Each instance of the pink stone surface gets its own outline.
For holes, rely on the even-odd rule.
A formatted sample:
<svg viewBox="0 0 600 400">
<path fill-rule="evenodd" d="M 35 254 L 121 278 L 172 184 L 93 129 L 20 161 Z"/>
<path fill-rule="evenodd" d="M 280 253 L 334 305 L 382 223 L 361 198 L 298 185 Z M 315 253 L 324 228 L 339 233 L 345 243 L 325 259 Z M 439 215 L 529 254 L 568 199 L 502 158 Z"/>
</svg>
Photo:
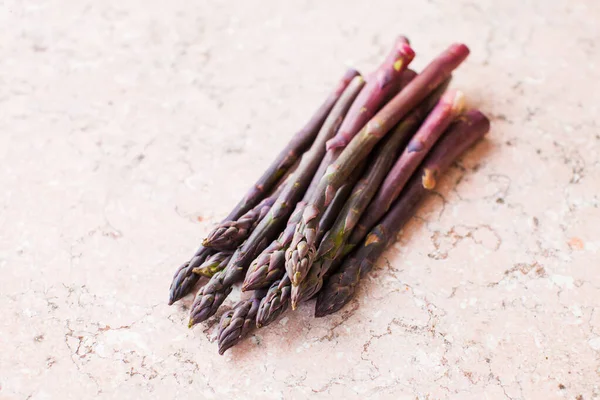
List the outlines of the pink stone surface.
<svg viewBox="0 0 600 400">
<path fill-rule="evenodd" d="M 3 0 L 0 9 L 0 399 L 306 399 L 591 399 L 600 397 L 600 128 L 600 2 L 592 0 L 420 1 L 397 0 L 349 1 L 115 1 Z M 455 166 L 362 285 L 356 299 L 337 315 L 313 320 L 311 302 L 255 334 L 222 357 L 217 354 L 214 319 L 189 331 L 186 326 L 190 297 L 170 308 L 166 305 L 169 282 L 176 266 L 190 256 L 204 235 L 229 209 L 312 111 L 349 64 L 367 73 L 384 57 L 398 34 L 408 34 L 418 55 L 413 63 L 418 69 L 451 42 L 464 41 L 473 52 L 452 83 L 492 118 L 492 133 Z M 223 308 L 229 308 L 241 295 L 236 290 Z"/>
</svg>

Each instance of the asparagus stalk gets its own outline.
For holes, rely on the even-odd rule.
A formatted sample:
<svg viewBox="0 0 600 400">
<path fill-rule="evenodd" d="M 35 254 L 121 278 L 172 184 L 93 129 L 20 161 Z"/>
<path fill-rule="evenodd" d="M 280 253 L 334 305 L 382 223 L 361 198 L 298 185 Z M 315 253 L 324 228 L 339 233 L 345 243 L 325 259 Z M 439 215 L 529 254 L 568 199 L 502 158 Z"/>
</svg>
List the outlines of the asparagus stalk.
<svg viewBox="0 0 600 400">
<path fill-rule="evenodd" d="M 230 260 L 233 253 L 232 251 L 220 251 L 208 257 L 200 266 L 193 269 L 193 273 L 210 278 L 216 273 L 224 269 Z"/>
<path fill-rule="evenodd" d="M 193 269 L 199 267 L 214 251 L 201 245 L 192 258 L 188 261 L 184 263 L 176 270 L 170 286 L 168 306 L 172 304 L 186 295 L 190 292 L 198 281 L 200 276 L 197 274 L 193 273 Z"/>
<path fill-rule="evenodd" d="M 414 79 L 418 75 L 415 71 L 411 69 L 407 69 L 401 74 L 399 82 L 395 86 L 394 90 L 390 90 L 382 101 L 381 105 L 385 105 L 396 95 L 404 88 L 408 85 L 408 83 Z"/>
<path fill-rule="evenodd" d="M 348 69 L 336 87 L 303 128 L 293 136 L 291 140 L 279 154 L 255 184 L 249 190 L 228 216 L 225 220 L 235 220 L 255 206 L 261 200 L 265 193 L 271 190 L 279 180 L 296 162 L 302 154 L 314 141 L 320 129 L 333 107 L 349 84 L 359 73 L 353 69 Z"/>
<path fill-rule="evenodd" d="M 284 230 L 277 239 L 272 242 L 251 264 L 247 271 L 245 280 L 242 286 L 242 291 L 255 290 L 263 288 L 267 288 L 275 281 L 281 279 L 285 271 L 285 251 L 291 242 L 296 225 L 301 216 L 305 202 L 299 202 L 293 214 Z M 343 205 L 352 188 L 352 184 L 345 184 L 338 192 L 325 214 L 319 229 L 322 232 L 326 231 L 333 223 L 339 211 Z"/>
<path fill-rule="evenodd" d="M 324 235 L 333 225 L 356 184 L 364 169 L 366 163 L 362 163 L 353 173 L 349 180 L 338 190 L 334 198 L 324 213 L 320 221 L 317 236 L 317 242 L 320 242 Z"/>
<path fill-rule="evenodd" d="M 451 72 L 467 57 L 469 50 L 465 45 L 457 44 L 451 46 L 431 63 L 373 117 L 362 130 L 343 151 L 339 158 L 328 168 L 311 199 L 305 208 L 302 219 L 298 224 L 292 243 L 286 252 L 286 264 L 291 263 L 287 269 L 292 271 L 291 281 L 296 287 L 306 276 L 316 254 L 316 232 L 321 215 L 331 200 L 334 194 L 351 172 L 354 166 L 366 157 L 381 138 L 417 105 L 450 76 Z"/>
<path fill-rule="evenodd" d="M 400 72 L 395 69 L 405 56 L 398 53 L 406 50 L 404 46 L 409 44 L 407 37 L 401 36 L 383 64 L 371 74 L 364 89 L 353 104 L 336 135 L 327 144 L 327 152 L 315 176 L 322 177 L 329 165 L 336 161 L 344 148 L 374 114 L 413 79 L 418 75 L 413 70 L 405 69 Z M 311 181 L 311 186 L 317 186 L 320 180 Z"/>
<path fill-rule="evenodd" d="M 398 196 L 408 180 L 438 139 L 451 123 L 464 109 L 464 95 L 459 91 L 449 91 L 442 97 L 408 145 L 391 170 L 376 194 L 373 200 L 374 207 L 370 207 L 361 218 L 349 241 L 351 247 L 360 241 L 365 235 L 381 218 L 389 209 L 393 202 Z"/>
<path fill-rule="evenodd" d="M 240 301 L 235 305 L 233 309 L 224 313 L 219 323 L 218 332 L 217 336 L 218 340 L 219 354 L 223 355 L 225 351 L 233 346 L 254 329 L 256 325 L 255 321 L 261 299 L 265 296 L 266 290 L 254 291 L 252 298 Z"/>
<path fill-rule="evenodd" d="M 277 281 L 272 284 L 264 298 L 261 300 L 257 314 L 256 320 L 256 324 L 258 328 L 266 326 L 276 320 L 288 307 L 290 302 L 291 288 L 291 281 L 286 274 L 282 279 Z"/>
<path fill-rule="evenodd" d="M 263 288 L 267 288 L 274 282 L 280 279 L 285 271 L 285 251 L 291 241 L 296 225 L 300 218 L 307 199 L 312 195 L 320 178 L 324 172 L 321 168 L 322 163 L 313 177 L 309 186 L 305 193 L 302 201 L 298 202 L 284 229 L 279 236 L 268 246 L 253 260 L 248 269 L 242 287 L 242 291 L 255 290 Z"/>
<path fill-rule="evenodd" d="M 312 194 L 329 165 L 337 159 L 346 143 L 355 135 L 375 112 L 402 88 L 406 86 L 417 74 L 411 70 L 404 70 L 398 75 L 398 68 L 403 59 L 401 54 L 404 50 L 404 45 L 408 44 L 408 38 L 400 37 L 384 63 L 374 72 L 366 85 L 352 105 L 335 137 L 327 142 L 328 150 L 319 167 L 307 191 Z M 249 269 L 244 285 L 244 290 L 267 287 L 282 274 L 283 268 L 281 264 L 284 260 L 282 256 L 289 246 L 297 220 L 293 225 L 289 224 L 278 240 L 271 244 Z M 342 199 L 347 190 L 352 189 L 349 184 L 344 191 L 337 191 L 341 196 L 335 195 L 338 201 Z M 327 208 L 328 210 L 337 210 L 341 209 L 337 204 Z M 319 227 L 328 226 L 334 221 L 327 221 Z M 334 213 L 330 217 L 335 218 Z"/>
<path fill-rule="evenodd" d="M 289 308 L 292 286 L 288 275 L 284 273 L 282 266 L 281 274 L 282 278 L 273 282 L 266 295 L 261 301 L 257 318 L 257 324 L 258 328 L 268 325 Z M 329 207 L 324 217 L 321 221 L 321 225 L 319 229 L 319 238 L 332 225 L 338 212 L 344 204 L 359 176 L 361 175 L 364 166 L 364 162 L 352 176 L 351 180 L 339 190 Z"/>
<path fill-rule="evenodd" d="M 203 246 L 222 251 L 234 250 L 246 240 L 251 232 L 268 212 L 281 193 L 287 181 L 287 178 L 271 195 L 261 201 L 260 203 L 236 220 L 225 221 L 219 224 L 203 241 Z"/>
<path fill-rule="evenodd" d="M 306 278 L 299 285 L 292 288 L 291 295 L 291 302 L 293 310 L 301 302 L 312 298 L 322 287 L 324 277 L 340 257 L 347 241 L 354 228 L 392 166 L 400 149 L 404 146 L 427 114 L 439 100 L 449 81 L 439 87 L 404 119 L 394 129 L 378 146 L 378 148 L 368 169 L 353 189 L 350 197 L 343 207 L 331 229 L 326 234 L 319 246 L 316 258 Z"/>
<path fill-rule="evenodd" d="M 296 225 L 300 218 L 305 202 L 298 202 L 296 209 L 290 218 L 285 228 L 278 238 L 271 243 L 251 264 L 248 269 L 244 282 L 242 286 L 242 291 L 255 290 L 262 288 L 267 288 L 274 282 L 280 279 L 285 271 L 285 250 L 291 241 Z"/>
<path fill-rule="evenodd" d="M 370 78 L 366 86 L 361 93 L 368 90 L 371 96 L 367 98 L 363 96 L 362 100 L 357 99 L 351 107 L 361 112 L 349 113 L 344 120 L 336 136 L 327 143 L 328 150 L 320 166 L 317 174 L 311 183 L 311 187 L 314 191 L 320 180 L 331 163 L 335 162 L 348 142 L 355 136 L 365 124 L 376 112 L 413 79 L 418 75 L 413 70 L 407 69 L 401 72 L 399 78 L 395 72 L 393 64 L 396 60 L 396 46 L 384 64 L 370 75 L 375 77 L 385 74 L 393 76 L 393 79 L 384 85 L 376 79 Z M 400 36 L 399 41 L 405 41 L 408 45 L 408 39 Z M 382 87 L 378 87 L 377 84 L 382 84 Z M 371 85 L 370 90 L 366 87 Z"/>
<path fill-rule="evenodd" d="M 251 209 L 262 200 L 263 194 L 268 192 L 279 180 L 296 162 L 301 154 L 310 146 L 326 118 L 338 100 L 353 78 L 359 75 L 355 69 L 348 69 L 334 90 L 317 110 L 311 119 L 300 131 L 296 133 L 288 144 L 279 154 L 263 174 L 223 221 L 235 220 Z M 193 269 L 199 266 L 213 251 L 201 245 L 190 260 L 179 267 L 175 273 L 169 291 L 169 306 L 189 293 L 198 281 L 199 276 L 193 273 Z"/>
<path fill-rule="evenodd" d="M 411 70 L 403 70 L 399 75 L 395 67 L 398 60 L 402 61 L 402 57 L 397 53 L 405 51 L 404 47 L 409 41 L 405 38 L 400 36 L 393 50 L 383 64 L 372 74 L 375 78 L 370 80 L 366 85 L 352 105 L 334 138 L 327 142 L 328 150 L 319 167 L 307 191 L 307 195 L 315 190 L 329 165 L 336 160 L 348 140 L 355 136 L 362 127 L 368 120 L 391 95 L 395 95 L 399 89 L 405 87 L 417 74 Z M 260 254 L 253 262 L 249 268 L 243 285 L 242 290 L 252 290 L 267 287 L 280 277 L 283 273 L 282 262 L 285 262 L 284 255 L 291 242 L 297 222 L 294 218 L 294 222 L 289 222 L 283 233 Z M 336 211 L 341 208 L 337 205 L 327 208 Z M 326 221 L 320 227 L 331 225 L 332 221 Z M 342 200 L 341 196 L 336 196 L 336 200 Z M 349 190 L 353 187 L 348 185 L 345 190 Z M 296 212 L 303 210 L 297 208 L 295 214 L 300 217 Z M 331 218 L 335 219 L 335 214 L 331 214 Z M 311 196 L 305 196 L 306 200 Z"/>
<path fill-rule="evenodd" d="M 357 76 L 350 83 L 328 116 L 310 150 L 303 157 L 297 169 L 279 197 L 266 216 L 261 221 L 244 244 L 235 251 L 227 267 L 222 271 L 214 275 L 211 279 L 198 293 L 191 310 L 190 326 L 205 320 L 214 314 L 231 291 L 232 285 L 242 279 L 246 269 L 254 258 L 272 241 L 280 230 L 292 211 L 292 207 L 297 203 L 309 184 L 325 152 L 325 143 L 337 130 L 348 109 L 364 85 L 363 77 Z"/>
<path fill-rule="evenodd" d="M 406 141 L 418 127 L 438 101 L 446 89 L 449 83 L 451 78 L 448 78 L 445 82 L 440 85 L 434 92 L 417 107 L 403 120 L 399 123 L 390 137 L 385 143 L 381 145 L 382 150 L 394 145 L 394 141 L 399 140 L 402 147 Z M 285 278 L 272 284 L 266 297 L 261 303 L 257 324 L 264 327 L 273 321 L 289 307 L 292 293 L 292 287 L 290 279 L 287 275 Z M 318 288 L 315 288 L 313 293 L 305 295 L 307 299 L 313 296 L 321 288 L 323 279 L 327 274 L 328 270 L 316 271 L 321 273 L 319 277 L 320 282 L 317 281 Z M 312 281 L 312 269 L 307 279 L 309 282 Z M 326 246 L 324 238 L 320 246 Z M 394 148 L 394 156 L 396 155 L 398 148 Z M 327 265 L 329 270 L 335 265 Z M 370 169 L 375 168 L 371 165 Z M 301 302 L 300 298 L 297 302 Z"/>
<path fill-rule="evenodd" d="M 389 96 L 398 92 L 400 84 L 412 75 L 414 77 L 414 72 L 405 74 L 407 65 L 413 60 L 414 53 L 410 47 L 406 37 L 400 36 L 396 41 L 393 48 L 382 64 L 372 74 L 368 80 L 363 91 L 359 95 L 349 111 L 341 126 L 339 131 L 334 138 L 327 142 L 327 151 L 338 148 L 343 149 L 374 115 Z"/>
<path fill-rule="evenodd" d="M 360 279 L 370 271 L 376 261 L 388 244 L 394 240 L 397 234 L 411 217 L 426 194 L 434 189 L 440 176 L 459 156 L 487 133 L 490 126 L 489 120 L 479 111 L 471 110 L 462 115 L 457 122 L 450 126 L 443 138 L 435 146 L 433 150 L 417 173 L 415 173 L 401 195 L 378 225 L 372 229 L 361 245 L 345 258 L 338 271 L 327 280 L 318 295 L 315 310 L 315 317 L 321 317 L 336 312 L 349 302 L 355 292 Z"/>
</svg>

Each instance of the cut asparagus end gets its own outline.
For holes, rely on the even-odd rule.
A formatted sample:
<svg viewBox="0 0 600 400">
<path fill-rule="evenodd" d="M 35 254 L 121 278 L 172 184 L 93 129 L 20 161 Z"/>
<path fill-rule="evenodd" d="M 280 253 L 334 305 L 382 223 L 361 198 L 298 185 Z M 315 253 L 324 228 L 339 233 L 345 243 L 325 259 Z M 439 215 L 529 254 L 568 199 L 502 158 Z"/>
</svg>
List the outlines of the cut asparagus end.
<svg viewBox="0 0 600 400">
<path fill-rule="evenodd" d="M 400 43 L 398 47 L 398 55 L 396 59 L 393 64 L 394 71 L 400 71 L 409 63 L 414 59 L 415 53 L 408 43 Z"/>
<path fill-rule="evenodd" d="M 435 171 L 429 168 L 424 168 L 424 170 L 422 180 L 422 184 L 425 189 L 432 190 L 434 189 L 437 183 Z"/>
<path fill-rule="evenodd" d="M 465 108 L 466 100 L 465 102 L 466 97 L 462 91 L 458 90 L 448 90 L 441 98 L 439 103 L 447 104 L 450 109 L 451 113 L 456 117 L 460 115 L 460 114 L 464 112 Z"/>
</svg>

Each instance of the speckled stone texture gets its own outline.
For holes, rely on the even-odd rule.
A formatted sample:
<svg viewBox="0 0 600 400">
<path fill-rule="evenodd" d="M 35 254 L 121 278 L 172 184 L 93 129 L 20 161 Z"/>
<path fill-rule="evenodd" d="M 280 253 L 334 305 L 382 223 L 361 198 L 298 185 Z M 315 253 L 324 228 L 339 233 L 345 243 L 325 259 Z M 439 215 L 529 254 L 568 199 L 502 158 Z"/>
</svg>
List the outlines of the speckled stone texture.
<svg viewBox="0 0 600 400">
<path fill-rule="evenodd" d="M 3 0 L 0 9 L 0 399 L 306 399 L 589 399 L 600 398 L 600 129 L 600 1 L 537 0 L 221 1 Z M 186 325 L 191 296 L 171 308 L 166 305 L 169 284 L 175 268 L 190 255 L 213 224 L 225 215 L 350 64 L 368 73 L 387 53 L 397 34 L 408 34 L 418 55 L 413 65 L 419 68 L 453 41 L 466 41 L 473 54 L 456 74 L 453 87 L 464 89 L 471 103 L 491 116 L 493 128 L 488 138 L 457 163 L 362 285 L 356 299 L 336 316 L 312 319 L 313 302 L 258 332 L 222 357 L 218 355 L 215 339 L 216 318 L 189 331 Z M 229 309 L 241 295 L 236 290 L 222 309 Z"/>
</svg>

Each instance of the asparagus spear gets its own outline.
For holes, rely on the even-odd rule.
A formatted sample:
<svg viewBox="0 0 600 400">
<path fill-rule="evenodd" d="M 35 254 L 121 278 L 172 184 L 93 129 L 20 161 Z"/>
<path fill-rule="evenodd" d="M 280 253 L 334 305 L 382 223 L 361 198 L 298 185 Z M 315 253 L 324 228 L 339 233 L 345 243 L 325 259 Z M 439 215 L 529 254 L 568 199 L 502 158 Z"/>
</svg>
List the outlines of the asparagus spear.
<svg viewBox="0 0 600 400">
<path fill-rule="evenodd" d="M 261 303 L 257 320 L 258 327 L 265 326 L 273 321 L 287 309 L 290 304 L 292 289 L 290 278 L 286 275 L 282 280 L 274 282 L 264 299 Z M 446 89 L 449 83 L 451 78 L 449 78 L 443 83 L 436 90 L 407 116 L 404 120 L 399 123 L 386 143 L 381 145 L 382 149 L 393 146 L 393 141 L 398 140 L 402 138 L 400 146 L 407 140 L 438 101 Z M 326 275 L 328 271 L 322 270 L 320 276 L 321 282 L 317 282 L 317 284 L 322 286 L 322 280 Z M 320 288 L 320 286 L 312 294 L 306 295 L 307 299 L 313 296 Z M 307 280 L 311 281 L 312 269 Z M 324 245 L 325 238 L 320 246 Z"/>
<path fill-rule="evenodd" d="M 353 69 L 348 69 L 334 90 L 327 98 L 304 127 L 294 135 L 286 147 L 279 153 L 277 157 L 259 179 L 230 213 L 225 220 L 235 220 L 255 206 L 262 198 L 264 194 L 271 190 L 288 169 L 292 167 L 305 150 L 308 148 L 315 139 L 322 125 L 329 114 L 333 107 L 349 84 L 359 73 Z"/>
<path fill-rule="evenodd" d="M 400 37 L 397 41 L 395 47 L 383 64 L 371 75 L 375 78 L 371 78 L 352 105 L 334 138 L 327 142 L 328 150 L 319 167 L 306 193 L 312 194 L 329 165 L 337 159 L 348 140 L 352 138 L 368 120 L 391 95 L 395 95 L 399 89 L 405 87 L 417 74 L 411 70 L 403 70 L 398 76 L 397 62 L 403 62 L 402 54 L 408 41 L 405 37 Z M 289 221 L 283 233 L 260 254 L 253 262 L 249 268 L 242 290 L 253 290 L 258 288 L 267 287 L 274 281 L 280 278 L 283 272 L 284 255 L 292 239 L 293 231 L 298 221 L 294 219 L 293 223 Z M 341 208 L 336 205 L 327 209 L 338 210 Z M 295 212 L 299 219 L 301 210 L 297 208 Z M 348 191 L 352 188 L 347 186 Z M 335 197 L 340 200 L 340 196 Z"/>
<path fill-rule="evenodd" d="M 396 41 L 393 48 L 382 64 L 370 76 L 364 89 L 360 94 L 350 109 L 339 130 L 335 137 L 327 142 L 327 151 L 338 148 L 343 149 L 350 141 L 379 109 L 386 99 L 392 94 L 398 93 L 399 85 L 414 76 L 414 72 L 405 74 L 407 65 L 412 61 L 414 53 L 410 47 L 406 37 L 400 36 Z"/>
<path fill-rule="evenodd" d="M 389 173 L 373 199 L 373 203 L 377 207 L 370 207 L 361 218 L 349 241 L 350 246 L 356 245 L 365 235 L 381 218 L 389 209 L 392 203 L 398 196 L 408 180 L 438 139 L 450 124 L 464 109 L 464 95 L 459 91 L 450 91 L 443 96 L 410 142 Z"/>
<path fill-rule="evenodd" d="M 285 258 L 284 254 L 292 239 L 295 227 L 301 216 L 305 202 L 303 201 L 298 203 L 296 209 L 288 221 L 288 223 L 284 230 L 277 239 L 272 242 L 251 264 L 247 271 L 245 280 L 242 286 L 242 291 L 253 290 L 267 288 L 275 281 L 281 279 L 285 271 Z M 356 179 L 352 179 L 352 181 L 341 187 L 325 213 L 320 225 L 319 230 L 321 236 L 334 222 L 338 212 L 342 207 L 351 190 Z"/>
<path fill-rule="evenodd" d="M 225 221 L 219 224 L 203 241 L 203 246 L 218 250 L 234 250 L 246 240 L 251 232 L 268 212 L 281 193 L 287 180 L 284 180 L 271 195 L 261 201 L 260 203 L 236 220 Z"/>
<path fill-rule="evenodd" d="M 300 218 L 305 202 L 299 202 L 296 207 L 285 228 L 278 238 L 271 243 L 251 264 L 248 269 L 244 282 L 242 286 L 242 291 L 255 290 L 262 288 L 267 288 L 275 281 L 281 278 L 285 270 L 285 250 L 291 241 L 296 225 Z"/>
<path fill-rule="evenodd" d="M 218 340 L 219 354 L 223 355 L 225 351 L 232 347 L 255 328 L 255 321 L 260 302 L 266 293 L 266 290 L 254 291 L 252 298 L 240 301 L 235 305 L 233 309 L 223 314 L 219 323 L 218 332 L 217 336 Z"/>
<path fill-rule="evenodd" d="M 400 89 L 406 86 L 416 75 L 415 71 L 398 68 L 404 59 L 405 46 L 409 42 L 405 37 L 400 37 L 384 63 L 374 72 L 366 85 L 352 105 L 335 137 L 327 142 L 328 150 L 315 175 L 307 193 L 314 191 L 324 173 L 329 165 L 336 160 L 348 140 L 352 138 L 383 104 Z M 289 224 L 276 243 L 272 243 L 250 267 L 244 285 L 243 291 L 268 286 L 282 274 L 282 255 L 289 246 L 297 220 L 293 225 Z M 339 206 L 335 205 L 327 209 L 339 211 Z M 336 199 L 341 200 L 342 196 L 336 196 Z M 352 189 L 348 185 L 347 190 Z M 335 214 L 330 216 L 335 218 Z M 344 194 L 344 190 L 340 194 Z"/>
<path fill-rule="evenodd" d="M 401 36 L 383 64 L 371 74 L 364 89 L 353 104 L 336 135 L 327 144 L 327 152 L 315 176 L 322 177 L 327 169 L 339 156 L 344 148 L 374 114 L 413 79 L 418 75 L 413 70 L 407 69 L 399 71 L 395 69 L 405 56 L 398 53 L 406 50 L 404 46 L 409 44 L 408 38 Z M 311 181 L 311 187 L 318 185 L 320 179 Z"/>
<path fill-rule="evenodd" d="M 256 324 L 258 328 L 266 326 L 275 320 L 288 308 L 290 300 L 291 288 L 291 282 L 287 274 L 282 279 L 275 282 L 270 287 L 265 297 L 261 300 L 257 314 L 256 320 Z"/>
<path fill-rule="evenodd" d="M 285 269 L 285 258 L 284 254 L 291 241 L 297 222 L 300 220 L 303 209 L 306 203 L 306 199 L 311 196 L 323 173 L 321 165 L 313 177 L 309 186 L 305 193 L 302 201 L 298 202 L 292 214 L 289 218 L 286 226 L 277 239 L 276 239 L 268 246 L 253 260 L 248 269 L 242 287 L 242 291 L 255 290 L 263 288 L 267 288 L 275 281 L 281 278 Z"/>
<path fill-rule="evenodd" d="M 321 177 L 325 174 L 326 169 L 337 159 L 346 145 L 360 130 L 365 124 L 378 110 L 411 81 L 418 75 L 413 70 L 407 69 L 403 70 L 399 76 L 394 68 L 394 64 L 399 56 L 397 50 L 404 48 L 402 44 L 404 42 L 408 45 L 408 38 L 401 36 L 398 40 L 401 46 L 395 46 L 393 50 L 383 64 L 375 71 L 371 75 L 367 82 L 367 84 L 357 99 L 352 105 L 352 109 L 355 110 L 352 114 L 348 113 L 335 137 L 328 141 L 327 146 L 328 150 L 315 176 L 320 178 L 310 183 L 314 190 L 318 185 Z M 393 77 L 386 83 L 377 77 L 383 75 Z M 363 92 L 367 92 L 370 96 L 362 96 Z"/>
<path fill-rule="evenodd" d="M 366 163 L 364 161 L 352 174 L 348 180 L 337 192 L 334 198 L 324 213 L 320 221 L 317 233 L 317 242 L 319 243 L 327 231 L 331 228 L 345 204 L 353 189 L 364 171 Z"/>
<path fill-rule="evenodd" d="M 214 251 L 201 245 L 192 258 L 180 266 L 175 273 L 170 286 L 168 306 L 172 304 L 183 297 L 190 292 L 198 281 L 200 276 L 193 273 L 193 269 L 201 265 L 208 257 L 214 253 Z"/>
<path fill-rule="evenodd" d="M 250 263 L 275 237 L 282 227 L 281 225 L 287 220 L 294 206 L 305 191 L 319 164 L 325 152 L 325 143 L 335 133 L 348 109 L 364 85 L 363 77 L 357 76 L 352 80 L 327 118 L 310 150 L 303 156 L 300 164 L 281 194 L 266 216 L 261 221 L 244 244 L 235 251 L 227 267 L 222 271 L 214 275 L 211 279 L 198 293 L 191 310 L 190 326 L 205 320 L 214 314 L 231 291 L 232 285 L 243 278 L 246 269 Z"/>
<path fill-rule="evenodd" d="M 441 97 L 449 81 L 439 87 L 404 119 L 394 129 L 378 146 L 378 148 L 368 169 L 354 188 L 350 197 L 343 207 L 331 229 L 326 234 L 319 246 L 316 258 L 306 278 L 298 286 L 294 286 L 291 292 L 292 308 L 295 309 L 297 304 L 313 297 L 321 288 L 324 277 L 341 255 L 347 240 L 394 162 L 400 149 L 404 146 L 427 114 L 431 110 Z"/>
<path fill-rule="evenodd" d="M 220 251 L 208 257 L 200 266 L 193 269 L 193 273 L 210 278 L 216 273 L 224 269 L 230 260 L 233 253 L 232 251 Z"/>
<path fill-rule="evenodd" d="M 398 149 L 395 145 L 394 141 L 400 142 L 397 146 L 403 145 L 440 98 L 450 82 L 450 77 L 445 82 L 438 87 L 435 91 L 406 117 L 395 129 L 389 140 L 380 146 L 387 149 L 395 156 Z M 265 326 L 273 321 L 287 309 L 290 304 L 290 299 L 296 287 L 292 287 L 291 282 L 287 276 L 283 279 L 273 283 L 264 301 L 261 302 L 260 321 L 259 326 Z M 328 219 L 327 214 L 329 214 L 335 219 L 336 213 L 329 210 L 339 210 L 338 206 L 334 207 L 336 200 L 334 199 L 323 216 L 320 225 L 320 229 L 321 233 L 317 235 L 317 242 L 319 242 L 323 229 L 323 225 L 330 227 L 331 223 L 321 223 Z M 313 293 L 298 296 L 296 302 L 298 303 L 304 298 L 308 299 L 318 292 L 322 284 L 322 279 L 326 274 L 331 265 L 327 265 L 328 269 L 323 269 L 318 275 L 316 270 L 314 274 L 319 276 L 318 287 L 313 289 Z M 354 184 L 342 186 L 347 188 L 354 187 Z M 309 275 L 309 282 L 311 279 L 312 269 Z M 383 169 L 387 172 L 389 165 Z M 296 307 L 292 301 L 292 308 Z M 390 164 L 394 161 L 391 157 Z M 339 190 L 335 197 L 338 198 Z M 280 253 L 278 259 L 278 263 L 280 259 Z M 302 293 L 304 291 L 298 287 Z M 370 200 L 364 200 L 366 203 Z M 324 245 L 323 241 L 320 246 Z"/>
<path fill-rule="evenodd" d="M 243 198 L 223 221 L 235 220 L 260 202 L 264 193 L 268 192 L 295 163 L 303 151 L 310 146 L 327 116 L 352 79 L 360 74 L 354 69 L 348 69 L 334 90 L 316 112 L 303 129 L 296 133 L 292 139 Z M 199 266 L 213 251 L 201 245 L 190 260 L 179 267 L 175 273 L 169 291 L 169 306 L 190 292 L 198 281 L 199 276 L 193 273 L 193 269 Z"/>
<path fill-rule="evenodd" d="M 385 105 L 396 95 L 404 88 L 408 85 L 408 83 L 414 79 L 418 75 L 415 71 L 411 69 L 405 69 L 401 75 L 399 82 L 395 86 L 394 90 L 390 90 L 384 98 L 381 105 Z"/>
<path fill-rule="evenodd" d="M 292 286 L 289 277 L 285 272 L 284 263 L 278 263 L 279 273 L 282 277 L 272 283 L 267 292 L 266 296 L 261 300 L 257 316 L 256 323 L 259 328 L 266 326 L 278 318 L 281 314 L 287 310 L 290 304 Z M 338 210 L 343 206 L 344 202 L 353 186 L 353 182 L 341 187 L 336 196 L 339 200 L 334 199 L 330 205 L 326 214 L 330 214 L 330 217 L 324 216 L 319 227 L 319 235 L 322 235 L 333 222 L 333 217 L 337 214 L 336 210 Z"/>
<path fill-rule="evenodd" d="M 361 278 L 369 272 L 377 259 L 414 213 L 424 196 L 435 188 L 439 176 L 466 150 L 487 133 L 490 126 L 489 120 L 479 111 L 471 110 L 460 117 L 458 121 L 454 123 L 428 156 L 423 165 L 413 176 L 401 195 L 378 225 L 372 229 L 361 245 L 345 258 L 338 271 L 327 280 L 318 295 L 315 310 L 315 317 L 321 317 L 336 312 L 344 306 L 352 297 Z"/>
<path fill-rule="evenodd" d="M 316 254 L 316 231 L 321 215 L 337 190 L 348 176 L 355 165 L 366 157 L 377 143 L 386 133 L 431 92 L 450 76 L 451 72 L 467 57 L 469 50 L 465 45 L 456 44 L 451 46 L 431 63 L 375 115 L 343 151 L 339 158 L 328 168 L 311 199 L 305 208 L 302 219 L 298 224 L 292 243 L 286 252 L 286 264 L 291 263 L 287 269 L 292 271 L 291 281 L 296 287 L 306 276 Z"/>
<path fill-rule="evenodd" d="M 274 282 L 273 282 L 266 295 L 261 301 L 257 317 L 257 325 L 259 328 L 267 325 L 274 321 L 279 316 L 289 308 L 292 286 L 288 275 L 284 273 L 283 266 L 280 274 L 284 277 Z M 356 181 L 361 174 L 365 163 L 362 164 L 352 176 L 352 178 L 346 185 L 342 186 L 336 195 L 336 199 L 333 200 L 321 221 L 318 237 L 321 237 L 326 230 L 333 224 L 335 217 L 339 212 L 340 208 L 344 205 L 347 198 Z"/>
<path fill-rule="evenodd" d="M 394 65 L 398 60 L 398 49 L 403 49 L 403 44 L 408 44 L 408 39 L 400 36 L 395 47 L 386 60 L 372 75 L 367 84 L 354 102 L 335 137 L 327 143 L 328 150 L 307 192 L 312 194 L 329 165 L 336 160 L 348 140 L 356 135 L 365 122 L 384 104 L 417 75 L 413 70 L 407 69 L 401 72 L 399 78 Z M 249 269 L 245 284 L 248 289 L 268 286 L 281 275 L 284 267 L 281 263 L 285 261 L 282 256 L 289 246 L 297 221 L 295 221 L 293 226 L 288 225 L 279 242 L 267 248 L 268 254 L 260 256 L 260 262 Z M 332 203 L 327 209 L 319 226 L 321 233 L 325 227 L 330 227 L 342 205 L 335 203 L 344 201 L 353 185 L 346 185 L 339 189 Z M 366 91 L 369 96 L 362 96 Z M 266 265 L 267 260 L 271 261 Z"/>
</svg>

